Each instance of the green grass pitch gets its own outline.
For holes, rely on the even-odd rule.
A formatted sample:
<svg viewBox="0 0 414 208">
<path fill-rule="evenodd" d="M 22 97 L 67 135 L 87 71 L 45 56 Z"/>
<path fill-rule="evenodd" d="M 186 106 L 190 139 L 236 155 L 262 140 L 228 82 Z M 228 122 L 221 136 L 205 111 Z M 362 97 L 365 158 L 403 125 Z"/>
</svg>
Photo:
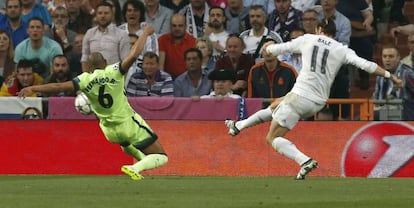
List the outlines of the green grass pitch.
<svg viewBox="0 0 414 208">
<path fill-rule="evenodd" d="M 0 208 L 80 208 L 84 207 L 99 208 L 248 208 L 333 208 L 338 207 L 363 208 L 380 208 L 384 207 L 412 208 L 414 204 L 414 179 L 408 178 L 394 178 L 378 179 L 327 177 L 310 177 L 303 181 L 297 181 L 290 177 L 190 177 L 168 176 L 148 176 L 142 181 L 133 181 L 125 176 L 102 176 L 52 175 L 38 176 L 21 175 L 17 176 L 0 176 Z"/>
</svg>

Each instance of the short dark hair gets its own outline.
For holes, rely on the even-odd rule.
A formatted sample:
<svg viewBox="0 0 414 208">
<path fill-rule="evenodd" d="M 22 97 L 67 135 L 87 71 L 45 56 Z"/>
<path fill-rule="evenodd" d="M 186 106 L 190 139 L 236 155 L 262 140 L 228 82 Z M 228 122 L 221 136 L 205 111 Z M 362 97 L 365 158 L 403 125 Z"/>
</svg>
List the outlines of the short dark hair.
<svg viewBox="0 0 414 208">
<path fill-rule="evenodd" d="M 225 10 L 221 7 L 217 6 L 214 6 L 210 7 L 209 11 L 209 15 L 213 9 L 220 9 L 221 10 L 224 17 L 226 17 L 225 14 Z"/>
<path fill-rule="evenodd" d="M 26 59 L 22 59 L 18 61 L 16 68 L 16 72 L 18 72 L 20 68 L 32 68 L 33 70 L 33 61 Z"/>
<path fill-rule="evenodd" d="M 133 0 L 128 0 L 124 3 L 122 11 L 122 15 L 125 21 L 126 21 L 126 17 L 127 9 L 128 5 L 130 5 L 134 8 L 139 10 L 140 14 L 139 20 L 140 22 L 144 22 L 145 20 L 145 15 L 146 9 L 145 11 L 145 6 L 141 1 Z"/>
<path fill-rule="evenodd" d="M 101 1 L 101 2 L 97 4 L 95 8 L 97 8 L 94 10 L 98 10 L 99 7 L 110 7 L 111 11 L 112 11 L 112 9 L 114 6 L 106 1 Z"/>
<path fill-rule="evenodd" d="M 336 26 L 334 22 L 331 18 L 326 18 L 328 19 L 323 19 L 319 22 L 317 27 L 321 27 L 323 32 L 326 34 L 331 35 L 333 37 L 335 37 L 336 33 Z"/>
<path fill-rule="evenodd" d="M 187 49 L 185 52 L 185 56 L 184 57 L 186 60 L 188 53 L 192 53 L 193 52 L 197 53 L 197 55 L 200 59 L 201 61 L 202 59 L 202 52 L 197 48 L 189 48 L 191 49 Z"/>
<path fill-rule="evenodd" d="M 36 16 L 31 18 L 30 18 L 28 22 L 28 24 L 29 26 L 31 22 L 34 21 L 40 21 L 43 26 L 44 24 L 44 22 L 42 18 Z"/>
<path fill-rule="evenodd" d="M 65 58 L 68 62 L 68 60 L 67 56 L 63 54 L 58 54 L 60 55 L 55 55 L 52 59 L 52 63 L 54 63 L 56 58 Z"/>
<path fill-rule="evenodd" d="M 10 0 L 6 0 L 5 2 L 6 10 L 8 5 L 8 4 Z M 20 0 L 18 0 L 20 8 L 22 5 L 22 1 Z"/>
<path fill-rule="evenodd" d="M 146 52 L 143 56 L 143 61 L 145 58 L 149 58 L 151 59 L 156 58 L 157 63 L 159 63 L 159 56 L 155 53 L 151 51 Z"/>
</svg>

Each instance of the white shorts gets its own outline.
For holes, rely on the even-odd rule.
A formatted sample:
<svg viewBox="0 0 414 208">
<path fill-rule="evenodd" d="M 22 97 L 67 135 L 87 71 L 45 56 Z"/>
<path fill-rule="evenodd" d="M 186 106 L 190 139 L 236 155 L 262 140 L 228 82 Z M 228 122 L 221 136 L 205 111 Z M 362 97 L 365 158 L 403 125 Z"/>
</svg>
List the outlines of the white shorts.
<svg viewBox="0 0 414 208">
<path fill-rule="evenodd" d="M 324 104 L 319 104 L 312 101 L 306 98 L 290 92 L 285 97 L 283 100 L 272 113 L 272 118 L 277 121 L 280 125 L 289 129 L 293 128 L 301 118 L 307 118 L 314 115 L 315 113 L 320 111 L 324 106 Z"/>
</svg>

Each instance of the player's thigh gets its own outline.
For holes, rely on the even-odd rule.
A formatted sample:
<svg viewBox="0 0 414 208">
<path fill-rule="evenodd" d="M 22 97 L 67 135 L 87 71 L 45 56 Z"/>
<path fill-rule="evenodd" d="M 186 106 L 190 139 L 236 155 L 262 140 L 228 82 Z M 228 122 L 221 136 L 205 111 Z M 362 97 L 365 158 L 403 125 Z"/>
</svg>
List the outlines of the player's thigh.
<svg viewBox="0 0 414 208">
<path fill-rule="evenodd" d="M 276 107 L 275 111 L 273 111 L 272 116 L 273 120 L 275 120 L 278 124 L 279 125 L 286 128 L 291 129 L 296 125 L 300 118 L 301 117 L 295 108 L 296 107 L 295 103 L 297 102 L 297 95 L 293 94 L 294 93 L 290 93 L 286 95 L 284 100 Z"/>
<path fill-rule="evenodd" d="M 158 140 L 155 141 L 150 145 L 144 149 L 142 150 L 144 154 L 166 154 L 165 150 L 164 149 Z"/>
<path fill-rule="evenodd" d="M 271 144 L 273 140 L 277 137 L 283 137 L 289 130 L 289 129 L 278 124 L 280 123 L 274 119 L 273 119 L 269 128 L 269 130 L 266 137 L 266 140 L 268 144 Z"/>
</svg>

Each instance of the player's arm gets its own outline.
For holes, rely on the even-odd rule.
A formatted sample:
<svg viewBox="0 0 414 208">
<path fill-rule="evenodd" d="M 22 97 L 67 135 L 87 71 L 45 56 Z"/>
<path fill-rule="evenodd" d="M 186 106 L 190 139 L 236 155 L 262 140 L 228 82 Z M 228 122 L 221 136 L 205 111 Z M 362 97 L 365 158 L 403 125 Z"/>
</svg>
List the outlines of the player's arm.
<svg viewBox="0 0 414 208">
<path fill-rule="evenodd" d="M 389 78 L 397 87 L 401 88 L 403 85 L 403 83 L 401 79 L 400 79 L 396 76 L 392 74 L 388 71 L 379 66 L 377 66 L 376 70 L 374 72 L 375 75 L 382 76 L 386 78 Z"/>
<path fill-rule="evenodd" d="M 346 58 L 345 62 L 353 65 L 368 72 L 378 76 L 383 76 L 383 77 L 391 79 L 396 86 L 398 87 L 402 87 L 402 80 L 401 80 L 394 75 L 392 74 L 388 71 L 379 66 L 375 63 L 367 60 L 356 55 L 354 51 L 350 49 L 346 52 L 345 60 Z"/>
<path fill-rule="evenodd" d="M 125 75 L 127 73 L 130 67 L 141 53 L 145 46 L 147 38 L 152 34 L 153 34 L 154 30 L 152 26 L 148 25 L 146 25 L 143 32 L 137 41 L 133 45 L 129 54 L 121 63 L 121 69 Z"/>
<path fill-rule="evenodd" d="M 68 91 L 74 91 L 75 89 L 75 85 L 74 87 L 73 81 L 66 81 L 68 82 L 58 83 L 52 83 L 41 85 L 35 85 L 23 88 L 23 89 L 19 91 L 18 96 L 23 98 L 29 96 L 34 93 L 56 93 Z"/>
</svg>

